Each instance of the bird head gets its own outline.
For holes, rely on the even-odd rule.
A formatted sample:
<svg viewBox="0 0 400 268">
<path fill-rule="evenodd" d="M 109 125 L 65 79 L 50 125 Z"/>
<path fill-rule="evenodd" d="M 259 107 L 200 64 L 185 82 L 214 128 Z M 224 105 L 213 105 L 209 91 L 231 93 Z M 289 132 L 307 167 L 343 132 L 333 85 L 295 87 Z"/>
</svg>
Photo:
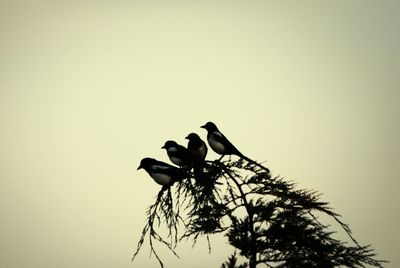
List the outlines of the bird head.
<svg viewBox="0 0 400 268">
<path fill-rule="evenodd" d="M 218 131 L 218 129 L 214 123 L 212 122 L 208 122 L 204 125 L 200 127 L 203 128 L 210 132 L 214 131 Z"/>
<path fill-rule="evenodd" d="M 140 163 L 139 168 L 138 166 L 137 170 L 144 168 L 142 169 L 146 169 L 151 166 L 151 165 L 155 160 L 151 158 L 150 158 L 146 157 L 148 158 L 143 158 Z"/>
<path fill-rule="evenodd" d="M 175 141 L 169 140 L 165 142 L 165 144 L 160 148 L 163 149 L 169 149 L 169 148 L 177 146 L 177 143 Z"/>
<path fill-rule="evenodd" d="M 191 133 L 186 137 L 184 138 L 187 139 L 190 141 L 201 140 L 199 136 L 197 136 L 199 135 L 195 133 Z"/>
</svg>

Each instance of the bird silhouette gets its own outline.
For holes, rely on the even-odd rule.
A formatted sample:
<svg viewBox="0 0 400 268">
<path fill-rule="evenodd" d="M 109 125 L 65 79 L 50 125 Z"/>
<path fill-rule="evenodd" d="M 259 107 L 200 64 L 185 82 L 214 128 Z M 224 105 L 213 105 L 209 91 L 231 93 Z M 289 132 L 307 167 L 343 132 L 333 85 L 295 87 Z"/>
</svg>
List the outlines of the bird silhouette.
<svg viewBox="0 0 400 268">
<path fill-rule="evenodd" d="M 203 140 L 195 133 L 191 133 L 185 138 L 189 140 L 188 141 L 187 149 L 194 155 L 195 162 L 200 163 L 204 162 L 205 159 L 207 154 L 208 149 L 207 146 Z"/>
<path fill-rule="evenodd" d="M 178 168 L 166 163 L 152 158 L 147 157 L 142 159 L 139 166 L 136 170 L 143 169 L 154 179 L 154 181 L 157 183 L 164 186 L 172 185 L 174 181 L 182 177 L 182 171 Z"/>
<path fill-rule="evenodd" d="M 204 184 L 205 182 L 205 178 L 203 169 L 204 165 L 204 163 L 208 150 L 206 143 L 195 133 L 191 133 L 185 138 L 188 139 L 188 146 L 187 144 L 188 151 L 192 153 L 194 157 L 193 158 L 193 174 L 196 181 L 200 184 Z"/>
<path fill-rule="evenodd" d="M 203 128 L 207 130 L 207 139 L 208 143 L 214 152 L 221 155 L 236 155 L 240 157 L 244 156 L 224 135 L 219 131 L 216 125 L 212 122 L 208 122 L 204 125 L 200 127 Z"/>
<path fill-rule="evenodd" d="M 224 135 L 220 132 L 216 125 L 212 122 L 207 122 L 206 124 L 200 127 L 207 130 L 207 139 L 208 143 L 213 151 L 221 155 L 221 158 L 226 155 L 235 155 L 246 160 L 247 161 L 263 169 L 269 173 L 269 169 L 242 154 Z"/>
<path fill-rule="evenodd" d="M 161 148 L 166 150 L 168 156 L 172 163 L 173 163 L 181 167 L 186 166 L 187 166 L 193 163 L 194 159 L 194 157 L 193 153 L 188 150 L 188 149 L 172 140 L 169 140 L 165 142 L 165 144 Z"/>
</svg>

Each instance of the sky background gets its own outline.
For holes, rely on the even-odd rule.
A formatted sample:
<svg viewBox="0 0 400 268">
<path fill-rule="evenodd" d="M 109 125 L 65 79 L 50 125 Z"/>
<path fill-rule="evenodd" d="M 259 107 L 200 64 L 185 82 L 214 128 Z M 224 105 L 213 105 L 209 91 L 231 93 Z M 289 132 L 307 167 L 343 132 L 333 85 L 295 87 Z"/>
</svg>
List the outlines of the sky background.
<svg viewBox="0 0 400 268">
<path fill-rule="evenodd" d="M 299 187 L 318 190 L 351 227 L 356 238 L 363 244 L 371 244 L 380 258 L 392 261 L 386 267 L 400 267 L 399 241 L 400 109 L 400 1 L 242 1 L 155 2 L 115 1 L 82 2 L 74 1 L 0 1 L 0 267 L 159 267 L 156 258 L 150 258 L 146 242 L 135 263 L 130 261 L 145 222 L 145 213 L 160 188 L 145 172 L 136 170 L 141 158 L 149 156 L 166 161 L 168 156 L 160 148 L 169 138 L 186 145 L 185 135 L 195 131 L 205 138 L 205 130 L 198 128 L 208 121 L 214 121 L 220 129 L 245 155 L 265 163 L 274 173 L 299 183 Z M 224 237 L 211 237 L 212 253 L 208 254 L 206 240 L 201 240 L 192 250 L 191 243 L 182 243 L 177 250 L 182 259 L 177 259 L 159 246 L 160 253 L 168 267 L 218 267 L 233 251 Z M 216 158 L 215 154 L 209 153 L 208 159 Z"/>
</svg>

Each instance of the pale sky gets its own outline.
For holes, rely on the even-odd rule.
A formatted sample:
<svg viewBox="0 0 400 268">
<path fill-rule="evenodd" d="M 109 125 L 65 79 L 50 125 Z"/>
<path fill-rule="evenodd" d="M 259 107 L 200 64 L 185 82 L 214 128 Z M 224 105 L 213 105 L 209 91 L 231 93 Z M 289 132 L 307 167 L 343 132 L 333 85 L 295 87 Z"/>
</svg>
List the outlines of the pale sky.
<svg viewBox="0 0 400 268">
<path fill-rule="evenodd" d="M 186 145 L 185 135 L 195 131 L 205 138 L 206 132 L 199 127 L 208 121 L 214 121 L 225 135 L 246 155 L 267 165 L 275 175 L 281 175 L 298 183 L 300 187 L 318 190 L 351 227 L 356 238 L 363 244 L 372 244 L 379 258 L 392 261 L 386 267 L 400 267 L 399 245 L 399 189 L 400 132 L 399 128 L 400 42 L 400 1 L 239 1 L 158 2 L 112 1 L 86 2 L 0 1 L 0 267 L 16 268 L 33 267 L 159 267 L 156 258 L 149 258 L 147 242 L 135 262 L 130 261 L 145 222 L 145 213 L 160 188 L 145 172 L 136 170 L 141 158 L 148 156 L 167 161 L 167 155 L 160 148 L 169 138 Z M 224 237 L 211 237 L 212 253 L 208 254 L 206 239 L 192 249 L 190 243 L 182 243 L 177 250 L 182 259 L 177 259 L 160 246 L 160 253 L 167 267 L 219 267 L 233 251 Z M 214 159 L 217 155 L 210 153 L 207 159 Z"/>
</svg>

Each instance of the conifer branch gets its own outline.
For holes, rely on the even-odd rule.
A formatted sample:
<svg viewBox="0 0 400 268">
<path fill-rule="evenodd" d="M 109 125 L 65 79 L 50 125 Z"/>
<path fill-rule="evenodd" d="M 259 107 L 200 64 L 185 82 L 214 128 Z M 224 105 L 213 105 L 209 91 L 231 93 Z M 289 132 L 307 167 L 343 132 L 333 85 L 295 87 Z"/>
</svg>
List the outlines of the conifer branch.
<svg viewBox="0 0 400 268">
<path fill-rule="evenodd" d="M 201 166 L 202 180 L 198 180 L 189 168 L 184 171 L 185 175 L 168 186 L 164 186 L 158 194 L 155 203 L 147 210 L 147 220 L 132 260 L 138 255 L 147 234 L 149 237 L 150 253 L 155 255 L 161 267 L 165 266 L 156 252 L 154 244 L 155 240 L 164 245 L 178 257 L 175 251 L 176 245 L 183 239 L 193 239 L 193 247 L 201 236 L 205 237 L 211 251 L 210 235 L 223 232 L 232 246 L 236 248 L 241 256 L 247 258 L 248 263 L 239 264 L 235 252 L 221 268 L 230 268 L 255 267 L 261 263 L 269 267 L 363 267 L 370 265 L 381 268 L 385 261 L 375 259 L 376 255 L 369 245 L 363 246 L 356 241 L 349 226 L 343 222 L 340 216 L 330 208 L 328 203 L 321 200 L 320 194 L 315 191 L 296 188 L 296 184 L 278 176 L 272 177 L 268 168 L 246 157 L 242 156 L 239 160 L 221 160 L 207 161 Z M 325 225 L 318 220 L 317 213 L 330 216 L 343 229 L 355 246 L 350 246 L 343 242 L 333 238 L 334 232 L 328 230 L 329 226 Z M 162 237 L 159 233 L 160 223 L 167 227 L 167 237 Z M 184 233 L 178 236 L 178 224 L 183 224 Z M 240 216 L 239 209 L 244 209 L 246 216 Z"/>
</svg>

